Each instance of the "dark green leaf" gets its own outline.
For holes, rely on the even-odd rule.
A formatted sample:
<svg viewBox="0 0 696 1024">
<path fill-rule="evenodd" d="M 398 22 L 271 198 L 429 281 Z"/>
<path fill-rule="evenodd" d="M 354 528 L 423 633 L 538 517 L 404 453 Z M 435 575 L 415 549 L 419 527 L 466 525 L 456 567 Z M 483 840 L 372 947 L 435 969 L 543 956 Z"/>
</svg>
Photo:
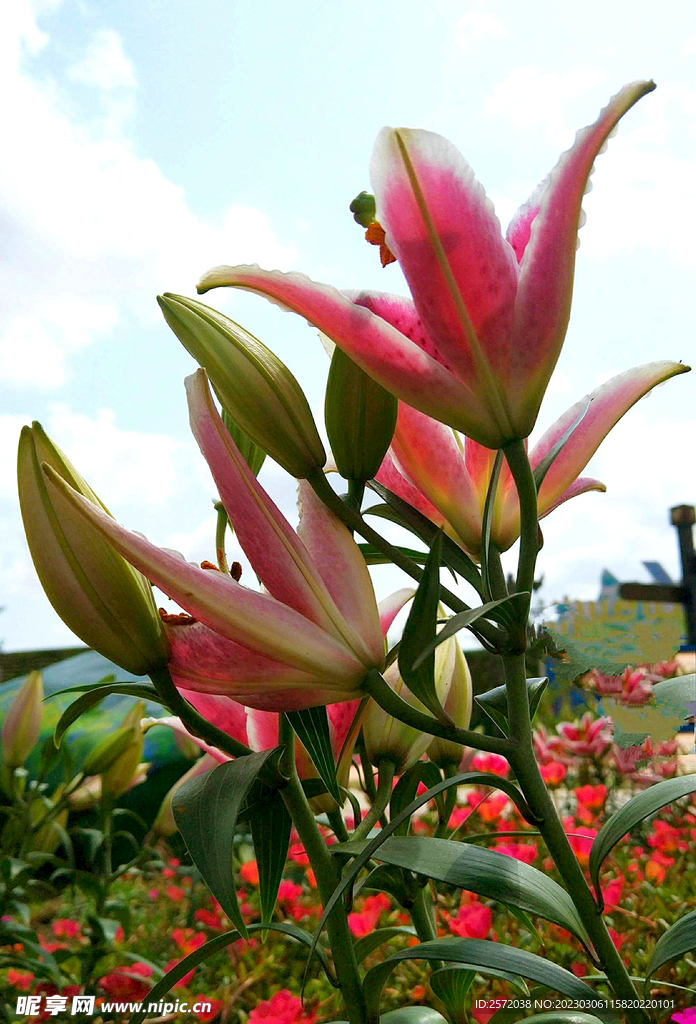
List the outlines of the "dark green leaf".
<svg viewBox="0 0 696 1024">
<path fill-rule="evenodd" d="M 331 742 L 327 712 L 325 705 L 298 711 L 287 712 L 287 716 L 296 734 L 306 749 L 328 791 L 337 803 L 342 804 L 336 776 L 336 766 Z"/>
<path fill-rule="evenodd" d="M 458 964 L 435 971 L 430 977 L 429 981 L 430 987 L 434 994 L 445 1006 L 455 1020 L 466 1006 L 468 994 L 476 975 L 476 971 L 467 969 L 466 965 Z"/>
<path fill-rule="evenodd" d="M 622 838 L 638 823 L 673 801 L 696 791 L 696 773 L 665 780 L 641 792 L 626 803 L 607 820 L 592 843 L 589 861 L 589 870 L 596 892 L 599 906 L 603 908 L 603 900 L 599 883 L 599 877 L 602 865 L 606 857 Z"/>
<path fill-rule="evenodd" d="M 380 1016 L 380 1024 L 446 1024 L 445 1018 L 437 1011 L 433 1008 L 425 1006 L 418 1006 L 412 1005 L 395 1009 Z"/>
<path fill-rule="evenodd" d="M 484 713 L 494 724 L 505 737 L 509 734 L 509 723 L 505 715 L 492 706 L 484 704 L 479 704 L 480 708 Z M 478 699 L 475 695 L 474 700 L 478 703 Z"/>
<path fill-rule="evenodd" d="M 262 921 L 267 922 L 272 920 L 279 887 L 286 861 L 292 822 L 281 796 L 278 792 L 268 794 L 263 810 L 249 819 L 259 875 L 259 891 Z"/>
<path fill-rule="evenodd" d="M 408 899 L 408 895 L 404 882 L 404 874 L 401 869 L 382 864 L 372 870 L 356 887 L 356 892 L 365 890 L 370 891 L 382 891 L 392 895 L 401 906 L 405 906 Z"/>
<path fill-rule="evenodd" d="M 483 711 L 495 710 L 507 720 L 507 692 L 504 684 L 474 697 L 475 701 Z M 530 712 L 532 720 L 537 712 L 541 698 L 548 684 L 548 677 L 535 677 L 526 679 Z"/>
<path fill-rule="evenodd" d="M 239 812 L 253 783 L 275 750 L 267 750 L 230 761 L 203 775 L 188 780 L 177 789 L 172 799 L 172 809 L 176 823 L 197 868 L 227 915 L 243 936 L 248 935 L 238 904 L 233 869 L 233 852 L 234 832 Z"/>
<path fill-rule="evenodd" d="M 412 836 L 407 837 L 395 836 L 386 840 L 373 855 L 378 860 L 476 893 L 504 904 L 511 905 L 552 922 L 568 930 L 588 946 L 590 941 L 580 917 L 570 896 L 560 885 L 536 868 L 501 853 L 482 847 L 436 838 Z M 361 847 L 360 852 L 370 844 L 362 842 L 343 844 L 343 850 L 347 852 L 350 847 Z"/>
<path fill-rule="evenodd" d="M 490 537 L 497 486 L 504 457 L 502 450 L 497 450 L 492 472 L 490 478 L 485 500 L 482 521 L 481 560 L 481 570 L 484 593 L 490 600 L 492 596 L 489 568 L 490 548 Z"/>
<path fill-rule="evenodd" d="M 405 935 L 411 937 L 416 935 L 415 927 L 402 925 L 381 928 L 369 933 L 357 940 L 354 946 L 355 956 L 359 964 L 376 949 L 384 943 L 389 941 L 394 938 Z"/>
<path fill-rule="evenodd" d="M 367 565 L 386 564 L 391 564 L 391 559 L 372 544 L 364 543 L 360 543 L 359 546 Z M 398 545 L 392 545 L 404 555 L 418 564 L 423 564 L 427 561 L 428 552 L 414 549 Z"/>
<path fill-rule="evenodd" d="M 696 909 L 680 919 L 667 930 L 660 938 L 655 946 L 646 973 L 645 986 L 646 988 L 652 974 L 669 961 L 682 956 L 696 948 Z"/>
<path fill-rule="evenodd" d="M 428 789 L 438 785 L 442 778 L 442 774 L 434 763 L 426 761 L 419 761 L 403 774 L 394 788 L 390 803 L 390 817 L 394 819 L 415 797 L 421 781 Z M 409 827 L 409 819 L 407 819 L 396 830 L 395 835 L 407 835 Z M 438 797 L 438 804 L 441 816 L 445 813 L 441 798 Z"/>
<path fill-rule="evenodd" d="M 56 747 L 60 746 L 63 737 L 68 728 L 83 714 L 95 706 L 111 694 L 116 694 L 132 696 L 161 703 L 161 700 L 153 687 L 137 683 L 110 683 L 103 685 L 91 686 L 87 689 L 83 687 L 75 687 L 60 691 L 52 696 L 57 696 L 63 693 L 83 691 L 83 695 L 74 702 L 65 710 L 56 726 L 54 734 L 54 740 Z"/>
<path fill-rule="evenodd" d="M 549 450 L 534 469 L 533 473 L 537 492 L 538 493 L 542 483 L 548 471 L 555 460 L 570 439 L 573 434 L 584 418 L 590 406 L 590 400 L 588 399 L 577 418 L 573 421 L 567 429 Z"/>
<path fill-rule="evenodd" d="M 425 660 L 433 655 L 435 648 L 462 629 L 472 624 L 482 617 L 489 617 L 492 610 L 504 605 L 509 605 L 529 595 L 521 592 L 514 595 L 490 602 L 472 609 L 458 613 L 450 618 L 439 632 L 420 651 L 413 664 L 414 669 L 419 669 Z M 414 608 L 417 598 L 417 594 L 414 600 Z M 402 648 L 404 640 L 402 636 Z"/>
<path fill-rule="evenodd" d="M 392 955 L 383 962 L 370 969 L 365 976 L 363 986 L 369 1016 L 377 1017 L 382 989 L 389 975 L 401 961 L 412 959 L 438 960 L 465 964 L 468 968 L 486 974 L 489 969 L 501 970 L 537 981 L 573 999 L 597 1001 L 600 997 L 587 985 L 568 971 L 535 954 L 500 943 L 487 940 L 446 938 L 427 942 Z M 607 1009 L 596 1012 L 599 1019 L 611 1024 L 618 1021 L 618 1015 Z"/>
<path fill-rule="evenodd" d="M 591 1014 L 573 1010 L 561 1011 L 553 1011 L 524 1018 L 524 1024 L 601 1024 L 601 1019 Z"/>
<path fill-rule="evenodd" d="M 419 583 L 400 642 L 398 662 L 401 676 L 409 689 L 431 712 L 440 722 L 446 719 L 435 689 L 434 652 L 437 624 L 440 583 L 439 572 L 443 533 L 439 532 L 434 540 Z M 421 652 L 432 643 L 432 651 L 421 656 Z"/>
<path fill-rule="evenodd" d="M 386 516 L 380 505 L 365 512 L 389 518 L 410 530 L 430 547 L 439 531 L 438 527 L 404 500 L 373 479 L 369 484 L 370 488 L 386 502 L 394 515 Z M 482 583 L 479 569 L 466 553 L 448 537 L 443 537 L 442 559 L 447 565 L 475 588 L 478 593 L 482 593 Z"/>
<path fill-rule="evenodd" d="M 142 1024 L 147 1014 L 147 1005 L 151 1002 L 157 1002 L 170 991 L 173 986 L 191 970 L 242 937 L 236 929 L 213 938 L 178 962 L 148 993 L 142 1004 L 143 1008 L 131 1016 L 129 1024 Z M 268 930 L 284 934 L 308 946 L 312 946 L 312 938 L 310 934 L 294 925 L 286 923 L 263 923 L 248 925 L 249 933 Z M 323 949 L 319 948 L 317 954 L 332 984 L 337 983 L 328 959 Z"/>
<path fill-rule="evenodd" d="M 354 859 L 352 865 L 343 874 L 340 882 L 325 905 L 319 925 L 314 935 L 310 961 L 316 944 L 330 914 L 335 906 L 363 868 L 389 836 L 393 835 L 402 823 L 410 818 L 417 809 L 447 790 L 452 786 L 467 785 L 482 785 L 502 790 L 511 798 L 524 818 L 531 823 L 535 823 L 535 819 L 524 798 L 515 785 L 507 780 L 489 773 L 477 772 L 466 772 L 446 779 L 434 787 L 417 797 L 385 826 L 375 838 L 370 841 Z M 351 843 L 330 846 L 331 853 L 352 853 Z"/>
</svg>

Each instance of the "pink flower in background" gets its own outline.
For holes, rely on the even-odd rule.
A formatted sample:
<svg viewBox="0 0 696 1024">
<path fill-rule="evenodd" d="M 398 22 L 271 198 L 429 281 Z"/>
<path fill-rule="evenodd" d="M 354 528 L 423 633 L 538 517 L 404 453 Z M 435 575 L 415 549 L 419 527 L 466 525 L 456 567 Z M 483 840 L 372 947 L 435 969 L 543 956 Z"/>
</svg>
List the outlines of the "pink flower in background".
<svg viewBox="0 0 696 1024">
<path fill-rule="evenodd" d="M 492 913 L 490 908 L 478 902 L 473 902 L 466 904 L 462 904 L 459 908 L 456 916 L 450 918 L 448 924 L 451 932 L 456 935 L 465 938 L 485 939 L 489 937 L 492 925 Z"/>
<path fill-rule="evenodd" d="M 677 1022 L 677 1024 L 696 1024 L 696 1007 L 691 1007 L 677 1012 L 672 1015 L 671 1020 Z"/>
<path fill-rule="evenodd" d="M 610 735 L 611 723 L 609 718 L 595 718 L 589 710 L 575 723 L 565 722 L 559 723 L 557 727 L 558 737 L 558 745 L 563 752 L 574 757 L 600 757 L 606 750 L 610 743 Z"/>
<path fill-rule="evenodd" d="M 260 1002 L 251 1012 L 248 1019 L 250 1024 L 315 1024 L 317 1018 L 315 1014 L 306 1012 L 303 1008 L 300 998 L 291 994 L 289 990 L 284 989 L 277 992 L 268 1000 Z"/>
</svg>

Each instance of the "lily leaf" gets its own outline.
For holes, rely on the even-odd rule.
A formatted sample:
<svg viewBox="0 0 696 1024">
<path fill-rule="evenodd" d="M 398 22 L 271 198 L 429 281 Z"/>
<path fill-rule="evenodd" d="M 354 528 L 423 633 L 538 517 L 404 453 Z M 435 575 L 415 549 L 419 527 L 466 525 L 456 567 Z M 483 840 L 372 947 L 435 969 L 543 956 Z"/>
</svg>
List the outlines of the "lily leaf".
<svg viewBox="0 0 696 1024">
<path fill-rule="evenodd" d="M 436 647 L 463 628 L 467 627 L 482 617 L 494 618 L 490 613 L 503 605 L 512 605 L 516 602 L 529 597 L 528 592 L 520 592 L 513 595 L 493 601 L 469 610 L 458 613 L 450 618 L 439 632 L 420 653 L 414 663 L 414 668 L 419 668 L 427 658 L 432 655 Z"/>
<path fill-rule="evenodd" d="M 644 989 L 646 988 L 652 974 L 667 962 L 696 949 L 696 909 L 679 920 L 662 935 L 656 944 L 647 968 Z"/>
<path fill-rule="evenodd" d="M 482 522 L 481 557 L 481 569 L 484 592 L 487 597 L 492 598 L 489 568 L 490 546 L 490 539 L 496 491 L 504 456 L 502 450 L 498 450 L 489 482 L 484 506 Z"/>
<path fill-rule="evenodd" d="M 591 941 L 568 892 L 541 871 L 525 863 L 487 848 L 438 838 L 411 836 L 407 837 L 393 836 L 385 841 L 373 855 L 377 859 L 391 865 L 474 892 L 481 896 L 515 907 L 552 922 L 568 930 L 588 947 Z M 353 847 L 358 854 L 370 844 L 364 842 L 343 844 L 344 853 Z"/>
<path fill-rule="evenodd" d="M 599 877 L 602 865 L 606 857 L 622 838 L 638 823 L 673 801 L 696 791 L 696 773 L 665 780 L 641 792 L 626 803 L 607 820 L 593 841 L 589 859 L 589 870 L 596 891 L 598 904 L 601 910 L 604 904 L 599 883 Z"/>
<path fill-rule="evenodd" d="M 412 694 L 418 698 L 438 720 L 446 722 L 447 718 L 442 708 L 435 689 L 434 650 L 443 631 L 436 637 L 440 581 L 439 573 L 442 542 L 442 533 L 438 532 L 432 546 L 401 637 L 398 659 L 400 674 Z"/>
<path fill-rule="evenodd" d="M 390 974 L 401 961 L 412 959 L 435 960 L 465 964 L 467 968 L 486 974 L 490 969 L 501 970 L 534 980 L 573 999 L 597 1002 L 600 998 L 594 990 L 570 972 L 535 954 L 500 943 L 487 940 L 447 938 L 427 942 L 394 954 L 368 971 L 364 979 L 363 986 L 369 1017 L 377 1017 L 382 989 Z M 608 1008 L 597 1011 L 597 1017 L 608 1024 L 614 1024 L 620 1018 Z"/>
<path fill-rule="evenodd" d="M 337 781 L 336 766 L 330 736 L 328 718 L 325 705 L 298 711 L 287 712 L 287 716 L 296 734 L 306 749 L 328 791 L 340 807 L 342 801 Z"/>
<path fill-rule="evenodd" d="M 482 710 L 488 713 L 492 710 L 498 711 L 507 721 L 507 694 L 505 685 L 501 685 L 474 697 L 475 700 Z M 531 719 L 533 721 L 537 711 L 544 692 L 548 684 L 548 677 L 535 677 L 526 679 Z"/>
<path fill-rule="evenodd" d="M 362 937 L 355 943 L 354 948 L 355 955 L 358 963 L 360 963 L 376 949 L 384 943 L 389 941 L 394 938 L 405 935 L 411 937 L 416 936 L 415 928 L 411 926 L 400 925 L 381 928 L 369 933 Z"/>
<path fill-rule="evenodd" d="M 75 701 L 64 711 L 55 728 L 54 737 L 55 746 L 59 747 L 66 732 L 75 721 L 83 714 L 98 704 L 109 695 L 114 694 L 132 696 L 146 700 L 162 703 L 161 699 L 154 688 L 145 684 L 133 683 L 109 683 L 101 685 L 85 687 L 74 687 L 59 691 L 51 696 L 58 696 L 63 693 L 83 691 L 82 696 Z"/>
<path fill-rule="evenodd" d="M 250 817 L 250 827 L 259 873 L 259 892 L 262 922 L 271 922 L 279 888 L 287 857 L 292 821 L 279 792 L 268 793 L 263 809 Z"/>
<path fill-rule="evenodd" d="M 252 785 L 268 760 L 276 752 L 277 748 L 235 759 L 220 765 L 211 771 L 186 781 L 176 791 L 172 799 L 172 809 L 175 820 L 193 860 L 209 888 L 241 935 L 246 938 L 248 933 L 238 905 L 233 869 L 234 832 L 239 812 Z"/>
<path fill-rule="evenodd" d="M 390 814 L 392 818 L 399 814 L 415 797 L 418 787 L 421 782 L 427 787 L 434 787 L 442 780 L 442 774 L 434 763 L 426 761 L 419 761 L 402 775 L 394 788 L 390 803 Z M 396 835 L 407 835 L 409 826 L 408 818 L 396 830 Z M 441 796 L 438 800 L 438 809 L 441 815 L 444 814 L 444 807 Z"/>
</svg>

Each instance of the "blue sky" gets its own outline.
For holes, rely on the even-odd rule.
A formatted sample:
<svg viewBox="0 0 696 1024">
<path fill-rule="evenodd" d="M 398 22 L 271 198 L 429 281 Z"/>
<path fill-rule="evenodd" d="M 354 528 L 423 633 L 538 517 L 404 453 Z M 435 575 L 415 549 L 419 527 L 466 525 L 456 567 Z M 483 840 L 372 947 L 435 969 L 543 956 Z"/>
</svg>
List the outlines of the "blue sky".
<svg viewBox="0 0 696 1024">
<path fill-rule="evenodd" d="M 573 315 L 564 351 L 539 419 L 540 428 L 599 382 L 632 365 L 662 357 L 694 362 L 693 278 L 696 261 L 696 12 L 692 3 L 586 2 L 580 8 L 554 3 L 385 2 L 324 3 L 232 2 L 16 0 L 7 12 L 0 47 L 5 153 L 0 179 L 4 258 L 0 300 L 0 560 L 2 564 L 0 635 L 7 649 L 60 645 L 71 637 L 43 597 L 24 543 L 15 492 L 15 443 L 21 424 L 39 418 L 120 520 L 194 559 L 211 556 L 213 485 L 189 435 L 182 382 L 193 363 L 161 320 L 154 296 L 164 290 L 193 294 L 198 275 L 215 263 L 258 262 L 263 266 L 296 269 L 340 286 L 406 291 L 397 266 L 382 270 L 346 208 L 355 194 L 369 185 L 367 167 L 374 139 L 382 124 L 416 125 L 446 134 L 463 151 L 505 221 L 621 84 L 653 76 L 659 88 L 629 113 L 597 166 L 581 236 Z M 590 472 L 607 482 L 608 493 L 584 495 L 545 521 L 544 598 L 593 597 L 604 564 L 622 577 L 641 577 L 640 559 L 656 558 L 677 574 L 676 543 L 667 522 L 669 505 L 696 501 L 688 450 L 694 436 L 694 383 L 688 374 L 660 388 L 631 411 L 592 461 Z M 275 349 L 298 376 L 320 421 L 326 362 L 315 334 L 306 324 L 252 296 L 214 293 L 208 298 Z M 270 493 L 291 515 L 295 485 L 276 467 L 268 466 L 263 476 Z M 379 591 L 400 583 L 396 574 L 380 573 Z"/>
</svg>

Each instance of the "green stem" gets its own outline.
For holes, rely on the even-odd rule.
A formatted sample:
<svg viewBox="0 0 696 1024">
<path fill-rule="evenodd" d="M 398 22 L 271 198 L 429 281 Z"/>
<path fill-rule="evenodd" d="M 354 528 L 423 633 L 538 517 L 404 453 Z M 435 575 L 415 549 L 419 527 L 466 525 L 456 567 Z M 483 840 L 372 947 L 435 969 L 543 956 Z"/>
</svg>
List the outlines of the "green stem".
<svg viewBox="0 0 696 1024">
<path fill-rule="evenodd" d="M 450 725 L 446 725 L 419 711 L 400 697 L 374 668 L 367 676 L 365 686 L 367 690 L 381 708 L 394 718 L 407 724 L 419 731 L 477 749 L 508 756 L 511 744 L 507 738 L 495 737 Z"/>
<path fill-rule="evenodd" d="M 544 782 L 535 756 L 525 666 L 524 645 L 519 653 L 504 655 L 502 659 L 505 674 L 511 747 L 508 757 L 520 787 L 532 811 L 538 818 L 537 828 L 541 834 L 588 933 L 615 996 L 620 999 L 638 1001 L 638 994 L 608 932 L 599 908 L 571 846 L 548 789 Z M 520 548 L 516 586 L 517 591 L 532 591 L 538 551 L 538 514 L 536 485 L 523 440 L 506 445 L 504 452 L 518 492 L 520 509 Z M 651 1018 L 643 1010 L 631 1010 L 626 1015 L 630 1024 L 643 1024 Z"/>
<path fill-rule="evenodd" d="M 349 834 L 342 816 L 341 811 L 337 808 L 327 812 L 329 823 L 339 843 L 347 842 L 349 838 Z"/>
<path fill-rule="evenodd" d="M 417 934 L 422 943 L 437 939 L 437 932 L 434 915 L 434 909 L 428 884 L 420 888 L 413 903 L 409 910 Z M 436 970 L 445 965 L 441 961 L 431 961 L 432 970 Z"/>
<path fill-rule="evenodd" d="M 540 773 L 533 748 L 524 654 L 503 657 L 507 688 L 508 711 L 513 747 L 508 756 L 520 787 L 531 809 L 539 820 L 537 826 L 584 924 L 616 998 L 637 1001 L 638 996 L 620 956 L 608 932 L 601 913 L 571 846 L 552 799 Z M 627 1013 L 628 1021 L 642 1024 L 650 1018 L 642 1011 L 636 1010 Z"/>
<path fill-rule="evenodd" d="M 227 560 L 225 548 L 225 535 L 228 522 L 228 516 L 224 507 L 220 501 L 215 504 L 215 509 L 217 513 L 216 534 L 216 555 L 219 569 L 229 576 L 229 566 Z"/>
<path fill-rule="evenodd" d="M 521 531 L 520 536 L 520 549 L 516 587 L 517 592 L 529 591 L 531 599 L 537 555 L 539 549 L 537 492 L 536 485 L 524 442 L 522 440 L 509 443 L 503 450 L 516 486 L 519 498 Z"/>
<path fill-rule="evenodd" d="M 367 756 L 365 748 L 363 732 L 361 730 L 358 735 L 356 742 L 356 748 L 359 754 L 364 784 L 364 791 L 372 804 L 376 797 L 376 789 L 374 781 L 373 767 Z"/>
<path fill-rule="evenodd" d="M 503 569 L 499 550 L 492 542 L 489 547 L 488 558 L 488 566 L 489 580 L 491 588 L 491 599 L 495 600 L 507 597 L 508 593 L 507 583 Z"/>
<path fill-rule="evenodd" d="M 181 719 L 190 732 L 232 757 L 239 757 L 251 754 L 251 749 L 244 744 L 236 740 L 203 718 L 178 691 L 166 666 L 150 671 L 150 676 L 159 696 L 163 699 L 170 710 Z"/>
<path fill-rule="evenodd" d="M 397 548 L 387 541 L 364 520 L 361 514 L 355 511 L 339 497 L 327 481 L 324 472 L 316 472 L 307 479 L 322 502 L 352 531 L 356 532 L 366 541 L 372 544 L 391 560 L 395 565 L 416 581 L 420 581 L 423 570 Z M 499 646 L 503 636 L 500 630 L 491 623 L 478 620 L 476 630 L 493 646 Z M 471 611 L 468 605 L 440 583 L 440 598 L 453 612 Z"/>
<path fill-rule="evenodd" d="M 322 903 L 326 905 L 339 882 L 338 872 L 315 820 L 293 765 L 290 777 L 280 791 L 309 860 L 316 879 Z M 349 1024 L 366 1024 L 367 1016 L 359 971 L 344 904 L 339 900 L 328 919 L 327 928 L 337 976 Z"/>
<path fill-rule="evenodd" d="M 350 838 L 356 841 L 361 840 L 369 835 L 369 833 L 383 814 L 391 798 L 393 781 L 396 769 L 394 762 L 388 759 L 380 759 L 378 767 L 378 786 L 375 798 L 370 808 L 363 819 L 355 828 Z"/>
</svg>

